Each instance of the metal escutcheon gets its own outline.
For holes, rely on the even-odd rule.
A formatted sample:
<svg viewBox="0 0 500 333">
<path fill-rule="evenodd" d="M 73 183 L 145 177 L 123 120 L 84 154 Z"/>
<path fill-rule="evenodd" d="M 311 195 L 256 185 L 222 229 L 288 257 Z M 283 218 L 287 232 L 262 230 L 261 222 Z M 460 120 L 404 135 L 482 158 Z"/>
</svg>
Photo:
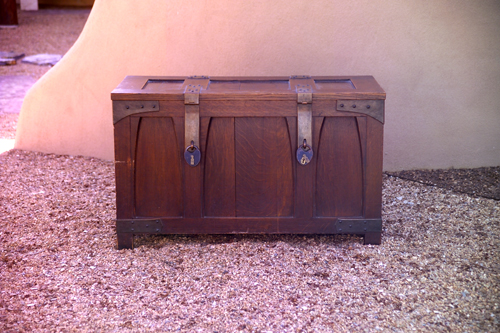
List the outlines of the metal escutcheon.
<svg viewBox="0 0 500 333">
<path fill-rule="evenodd" d="M 313 152 L 312 148 L 308 145 L 305 139 L 302 145 L 297 149 L 296 158 L 297 156 L 297 161 L 302 165 L 307 165 L 311 161 L 313 156 Z"/>
<path fill-rule="evenodd" d="M 184 153 L 184 157 L 186 162 L 189 166 L 194 167 L 198 165 L 201 159 L 201 153 L 198 147 L 194 145 L 194 142 L 192 141 L 190 146 L 187 147 Z"/>
</svg>

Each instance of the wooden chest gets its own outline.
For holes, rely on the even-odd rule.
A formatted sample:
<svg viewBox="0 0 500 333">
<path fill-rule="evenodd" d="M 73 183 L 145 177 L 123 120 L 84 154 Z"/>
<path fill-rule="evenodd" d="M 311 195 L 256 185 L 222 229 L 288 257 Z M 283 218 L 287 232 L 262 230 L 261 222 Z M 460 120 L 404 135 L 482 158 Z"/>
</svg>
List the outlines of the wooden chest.
<svg viewBox="0 0 500 333">
<path fill-rule="evenodd" d="M 132 248 L 134 234 L 218 234 L 241 233 L 348 234 L 364 235 L 365 244 L 380 244 L 382 226 L 381 213 L 382 159 L 385 93 L 372 76 L 334 77 L 293 76 L 289 77 L 153 77 L 129 76 L 112 92 L 115 144 L 117 217 L 116 226 L 119 248 Z"/>
</svg>

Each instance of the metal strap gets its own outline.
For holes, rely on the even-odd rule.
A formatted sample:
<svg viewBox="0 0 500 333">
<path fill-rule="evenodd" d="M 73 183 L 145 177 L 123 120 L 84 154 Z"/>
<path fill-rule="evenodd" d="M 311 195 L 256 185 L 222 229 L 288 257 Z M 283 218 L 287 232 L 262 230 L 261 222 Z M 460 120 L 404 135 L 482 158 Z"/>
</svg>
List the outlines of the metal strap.
<svg viewBox="0 0 500 333">
<path fill-rule="evenodd" d="M 209 78 L 205 76 L 194 76 L 189 78 L 184 82 L 187 83 L 184 94 L 185 114 L 185 147 L 190 146 L 193 140 L 195 146 L 200 146 L 199 137 L 200 128 L 199 111 L 200 95 L 201 89 L 207 89 L 209 82 Z"/>
<path fill-rule="evenodd" d="M 162 229 L 163 227 L 160 219 L 116 219 L 116 232 L 139 233 L 162 233 Z"/>
<path fill-rule="evenodd" d="M 372 219 L 359 219 L 339 218 L 335 226 L 335 232 L 342 234 L 363 234 L 369 232 L 382 232 L 382 221 L 380 218 Z"/>
<path fill-rule="evenodd" d="M 365 114 L 370 116 L 382 123 L 384 123 L 384 110 L 385 100 L 337 100 L 337 111 L 349 112 L 353 112 Z"/>
<path fill-rule="evenodd" d="M 193 140 L 195 146 L 199 146 L 199 95 L 200 87 L 196 87 L 192 85 L 187 85 L 184 96 L 185 98 L 185 146 L 186 147 L 190 145 Z"/>
<path fill-rule="evenodd" d="M 297 103 L 298 135 L 298 146 L 302 145 L 305 139 L 308 145 L 312 146 L 312 87 L 307 84 L 303 85 L 296 85 L 297 97 Z"/>
<path fill-rule="evenodd" d="M 139 113 L 150 112 L 159 112 L 159 101 L 113 101 L 113 123 L 115 124 L 124 118 L 130 115 Z"/>
</svg>

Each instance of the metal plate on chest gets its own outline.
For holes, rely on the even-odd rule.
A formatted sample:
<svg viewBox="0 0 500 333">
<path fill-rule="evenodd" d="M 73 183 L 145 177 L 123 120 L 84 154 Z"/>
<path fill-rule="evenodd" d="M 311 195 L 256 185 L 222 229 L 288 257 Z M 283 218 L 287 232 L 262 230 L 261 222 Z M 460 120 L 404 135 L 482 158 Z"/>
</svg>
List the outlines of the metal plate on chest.
<svg viewBox="0 0 500 333">
<path fill-rule="evenodd" d="M 201 153 L 198 147 L 193 144 L 193 142 L 190 144 L 192 145 L 187 147 L 184 153 L 184 157 L 186 162 L 189 166 L 194 167 L 198 165 L 201 159 Z"/>
<path fill-rule="evenodd" d="M 306 140 L 304 138 L 303 144 L 297 149 L 296 156 L 297 160 L 301 165 L 305 165 L 309 164 L 313 156 L 313 152 L 312 148 L 308 145 Z"/>
</svg>

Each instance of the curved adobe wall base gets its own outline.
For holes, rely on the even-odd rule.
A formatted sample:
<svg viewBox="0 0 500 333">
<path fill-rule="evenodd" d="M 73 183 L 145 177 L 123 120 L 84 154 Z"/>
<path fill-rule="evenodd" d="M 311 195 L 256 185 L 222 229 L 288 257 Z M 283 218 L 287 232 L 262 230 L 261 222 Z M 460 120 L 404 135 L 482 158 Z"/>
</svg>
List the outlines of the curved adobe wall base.
<svg viewBox="0 0 500 333">
<path fill-rule="evenodd" d="M 388 2 L 383 0 L 343 1 L 315 0 L 294 1 L 284 0 L 269 1 L 219 0 L 211 1 L 97 0 L 81 35 L 67 55 L 31 89 L 24 101 L 16 135 L 16 148 L 63 154 L 84 155 L 113 159 L 113 134 L 110 93 L 126 75 L 283 75 L 298 74 L 321 75 L 373 75 L 387 93 L 384 150 L 384 169 L 389 170 L 424 168 L 470 167 L 500 165 L 500 125 L 498 84 L 500 80 L 500 42 L 498 38 L 500 3 L 496 0 L 486 0 L 481 2 L 438 0 L 424 3 L 420 1 Z"/>
</svg>

